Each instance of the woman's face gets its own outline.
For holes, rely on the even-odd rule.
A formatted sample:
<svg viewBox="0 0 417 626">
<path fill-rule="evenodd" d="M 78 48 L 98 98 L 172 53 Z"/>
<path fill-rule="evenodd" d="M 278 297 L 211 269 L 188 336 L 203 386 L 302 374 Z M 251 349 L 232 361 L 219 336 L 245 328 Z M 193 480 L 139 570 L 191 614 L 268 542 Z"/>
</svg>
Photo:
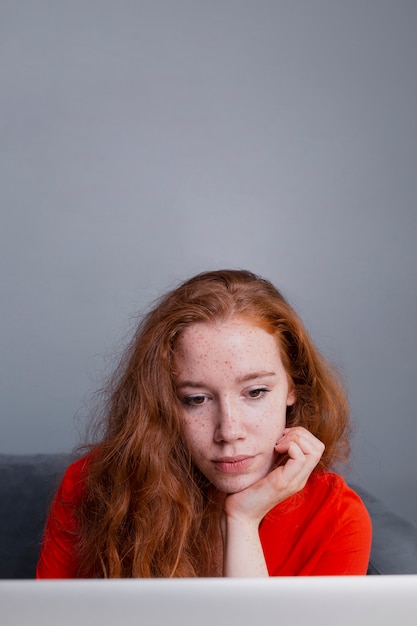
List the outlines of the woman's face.
<svg viewBox="0 0 417 626">
<path fill-rule="evenodd" d="M 295 397 L 289 386 L 288 379 L 281 360 L 276 339 L 262 328 L 243 318 L 236 317 L 226 322 L 212 323 L 197 323 L 186 328 L 177 340 L 174 353 L 175 381 L 186 440 L 191 450 L 195 464 L 217 489 L 225 493 L 233 493 L 243 490 L 265 476 L 270 470 L 276 458 L 274 446 L 282 434 L 286 424 L 286 408 L 294 403 Z"/>
</svg>

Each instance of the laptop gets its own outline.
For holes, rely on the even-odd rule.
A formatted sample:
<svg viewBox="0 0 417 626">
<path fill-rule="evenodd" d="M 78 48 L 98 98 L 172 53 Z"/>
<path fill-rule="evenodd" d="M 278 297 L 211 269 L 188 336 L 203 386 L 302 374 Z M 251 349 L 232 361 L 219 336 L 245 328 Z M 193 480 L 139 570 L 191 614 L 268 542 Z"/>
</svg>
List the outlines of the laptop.
<svg viewBox="0 0 417 626">
<path fill-rule="evenodd" d="M 241 579 L 237 578 L 199 579 L 74 580 L 48 580 L 0 581 L 0 623 L 4 626 L 207 626 L 269 626 L 276 625 L 295 626 L 307 625 L 332 626 L 414 626 L 417 622 L 417 575 L 403 576 L 331 577 Z"/>
</svg>

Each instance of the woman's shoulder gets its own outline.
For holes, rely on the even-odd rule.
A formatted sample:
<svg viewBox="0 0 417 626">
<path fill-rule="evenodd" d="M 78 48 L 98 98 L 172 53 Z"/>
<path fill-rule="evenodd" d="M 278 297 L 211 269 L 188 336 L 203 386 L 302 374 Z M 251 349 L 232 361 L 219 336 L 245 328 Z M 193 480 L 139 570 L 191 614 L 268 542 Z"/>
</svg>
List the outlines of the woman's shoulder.
<svg viewBox="0 0 417 626">
<path fill-rule="evenodd" d="M 317 470 L 312 472 L 307 482 L 306 487 L 307 489 L 320 490 L 332 492 L 338 492 L 342 493 L 351 490 L 344 478 L 339 474 L 328 471 Z"/>
<path fill-rule="evenodd" d="M 59 489 L 62 500 L 71 500 L 78 499 L 82 494 L 86 480 L 88 469 L 91 462 L 91 454 L 87 454 L 71 462 L 64 472 Z"/>
<path fill-rule="evenodd" d="M 344 477 L 336 473 L 317 470 L 312 473 L 304 489 L 305 494 L 323 494 L 324 497 L 336 500 L 347 497 L 360 500 L 359 497 L 347 483 Z"/>
<path fill-rule="evenodd" d="M 359 496 L 354 491 L 348 484 L 343 476 L 336 473 L 317 470 L 312 473 L 306 485 L 306 490 L 318 492 L 319 491 L 336 498 L 346 495 L 352 495 L 360 500 Z"/>
<path fill-rule="evenodd" d="M 306 502 L 319 503 L 329 511 L 337 509 L 340 514 L 348 515 L 353 518 L 362 519 L 365 521 L 370 518 L 365 506 L 359 495 L 348 485 L 346 481 L 341 475 L 331 472 L 316 471 L 312 473 L 308 482 L 304 490 L 303 498 Z"/>
</svg>

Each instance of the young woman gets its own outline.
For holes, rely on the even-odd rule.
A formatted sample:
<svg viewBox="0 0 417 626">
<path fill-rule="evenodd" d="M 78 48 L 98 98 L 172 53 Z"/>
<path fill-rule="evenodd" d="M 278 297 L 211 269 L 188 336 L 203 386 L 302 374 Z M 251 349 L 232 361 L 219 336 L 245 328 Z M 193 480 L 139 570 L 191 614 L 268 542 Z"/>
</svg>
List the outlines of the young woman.
<svg viewBox="0 0 417 626">
<path fill-rule="evenodd" d="M 101 433 L 86 455 L 69 466 L 53 502 L 46 526 L 37 572 L 38 578 L 97 577 L 162 577 L 332 575 L 366 574 L 372 536 L 369 517 L 360 499 L 331 468 L 348 457 L 348 407 L 343 387 L 312 343 L 298 316 L 272 284 L 246 271 L 223 270 L 204 273 L 194 277 L 163 297 L 143 320 L 106 391 L 107 397 Z"/>
</svg>

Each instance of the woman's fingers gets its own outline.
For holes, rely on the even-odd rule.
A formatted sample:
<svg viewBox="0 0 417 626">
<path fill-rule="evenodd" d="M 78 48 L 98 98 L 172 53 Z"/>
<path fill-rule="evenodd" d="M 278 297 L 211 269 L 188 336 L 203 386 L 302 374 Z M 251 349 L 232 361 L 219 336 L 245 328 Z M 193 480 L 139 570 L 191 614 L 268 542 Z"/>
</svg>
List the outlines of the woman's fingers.
<svg viewBox="0 0 417 626">
<path fill-rule="evenodd" d="M 308 431 L 301 427 L 295 427 L 297 428 L 285 429 L 282 438 L 276 443 L 275 450 L 281 454 L 288 454 L 292 457 L 291 449 L 296 456 L 299 456 L 299 450 L 304 455 L 313 459 L 317 459 L 317 463 L 320 460 L 325 448 L 324 444 Z"/>
<path fill-rule="evenodd" d="M 283 490 L 290 496 L 304 487 L 307 480 L 311 473 L 319 462 L 325 448 L 323 443 L 303 428 L 299 427 L 285 430 L 283 436 L 275 446 L 275 450 L 280 454 L 285 454 L 289 457 L 286 462 L 271 472 L 269 476 L 271 480 L 275 483 L 275 488 L 279 490 Z"/>
</svg>

